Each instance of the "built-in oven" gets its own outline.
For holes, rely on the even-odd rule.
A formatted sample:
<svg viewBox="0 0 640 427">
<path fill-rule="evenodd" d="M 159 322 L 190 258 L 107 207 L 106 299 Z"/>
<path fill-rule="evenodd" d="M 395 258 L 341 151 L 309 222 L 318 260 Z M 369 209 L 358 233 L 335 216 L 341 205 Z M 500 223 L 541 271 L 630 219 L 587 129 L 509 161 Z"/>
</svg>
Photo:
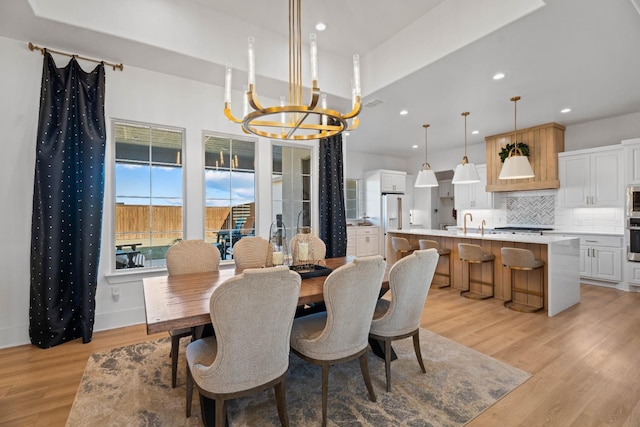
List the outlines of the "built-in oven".
<svg viewBox="0 0 640 427">
<path fill-rule="evenodd" d="M 633 218 L 631 217 L 627 219 L 626 235 L 627 245 L 627 260 L 632 261 L 640 262 L 640 218 Z"/>
<path fill-rule="evenodd" d="M 626 231 L 627 253 L 627 259 L 630 261 L 640 262 L 640 186 L 628 186 L 627 191 L 627 216 Z"/>
<path fill-rule="evenodd" d="M 630 218 L 637 217 L 635 218 L 640 218 L 640 186 L 628 186 L 627 191 L 627 217 Z"/>
</svg>

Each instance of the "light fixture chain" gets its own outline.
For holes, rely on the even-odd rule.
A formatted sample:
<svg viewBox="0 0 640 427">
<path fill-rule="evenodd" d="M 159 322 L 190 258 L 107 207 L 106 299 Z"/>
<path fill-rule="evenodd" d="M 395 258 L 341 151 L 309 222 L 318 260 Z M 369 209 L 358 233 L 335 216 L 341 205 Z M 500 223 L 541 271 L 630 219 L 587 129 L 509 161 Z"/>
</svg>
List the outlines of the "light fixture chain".
<svg viewBox="0 0 640 427">
<path fill-rule="evenodd" d="M 427 137 L 428 131 L 428 127 L 431 125 L 427 124 L 422 125 L 425 129 L 425 163 L 428 163 L 428 135 Z"/>
</svg>

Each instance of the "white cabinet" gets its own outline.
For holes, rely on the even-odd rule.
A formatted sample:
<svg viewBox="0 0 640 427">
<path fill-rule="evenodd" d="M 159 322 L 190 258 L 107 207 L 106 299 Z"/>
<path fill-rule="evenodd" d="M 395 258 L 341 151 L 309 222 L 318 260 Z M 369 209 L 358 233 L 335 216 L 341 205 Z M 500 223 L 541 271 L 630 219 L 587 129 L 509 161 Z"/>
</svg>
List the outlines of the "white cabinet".
<svg viewBox="0 0 640 427">
<path fill-rule="evenodd" d="M 458 210 L 473 209 L 493 209 L 493 193 L 487 192 L 486 187 L 487 180 L 486 173 L 487 168 L 485 163 L 481 165 L 476 165 L 476 169 L 480 178 L 480 182 L 472 184 L 459 184 L 455 185 L 455 208 Z"/>
<path fill-rule="evenodd" d="M 622 144 L 624 148 L 624 156 L 626 160 L 625 168 L 626 178 L 626 184 L 640 184 L 640 138 L 634 138 L 636 139 L 623 140 Z"/>
<path fill-rule="evenodd" d="M 380 254 L 379 234 L 380 230 L 379 227 L 371 226 L 365 226 L 359 227 L 355 226 L 347 227 L 347 256 L 354 256 L 358 257 L 365 256 L 376 255 Z"/>
<path fill-rule="evenodd" d="M 621 282 L 622 276 L 623 237 L 613 236 L 583 235 L 580 238 L 580 276 L 584 278 L 616 282 Z"/>
<path fill-rule="evenodd" d="M 438 192 L 439 190 L 439 197 L 442 198 L 453 198 L 454 196 L 454 187 L 451 180 L 442 180 L 444 181 L 439 181 Z"/>
<path fill-rule="evenodd" d="M 558 205 L 565 207 L 623 207 L 624 191 L 623 173 L 624 169 L 621 146 L 605 147 L 559 154 L 559 170 L 560 188 L 558 192 Z"/>
<path fill-rule="evenodd" d="M 382 171 L 380 174 L 380 185 L 382 193 L 395 192 L 400 193 L 404 193 L 406 189 L 406 173 L 397 173 L 389 171 Z"/>
</svg>

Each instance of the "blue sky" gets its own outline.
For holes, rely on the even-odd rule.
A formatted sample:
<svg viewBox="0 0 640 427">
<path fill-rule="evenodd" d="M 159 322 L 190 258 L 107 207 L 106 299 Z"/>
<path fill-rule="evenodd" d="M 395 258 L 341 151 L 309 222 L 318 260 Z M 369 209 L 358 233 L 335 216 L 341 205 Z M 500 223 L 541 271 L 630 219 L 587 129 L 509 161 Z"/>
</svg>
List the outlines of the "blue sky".
<svg viewBox="0 0 640 427">
<path fill-rule="evenodd" d="M 132 205 L 137 204 L 148 204 L 148 198 L 153 197 L 153 205 L 178 205 L 182 203 L 182 169 L 156 166 L 152 168 L 145 165 L 134 165 L 117 163 L 115 168 L 116 178 L 116 202 Z M 249 203 L 255 201 L 255 190 L 254 186 L 255 174 L 251 172 L 241 172 L 235 171 L 230 174 L 226 171 L 206 170 L 205 175 L 205 193 L 207 200 L 207 206 L 228 206 L 230 198 L 234 204 Z"/>
</svg>

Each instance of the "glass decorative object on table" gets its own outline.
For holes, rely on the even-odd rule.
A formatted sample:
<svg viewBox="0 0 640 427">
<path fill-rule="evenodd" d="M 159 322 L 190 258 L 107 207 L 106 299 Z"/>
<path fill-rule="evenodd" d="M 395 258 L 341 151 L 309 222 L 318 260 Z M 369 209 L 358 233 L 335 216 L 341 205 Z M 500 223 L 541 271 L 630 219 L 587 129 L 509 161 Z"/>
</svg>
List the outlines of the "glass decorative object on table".
<svg viewBox="0 0 640 427">
<path fill-rule="evenodd" d="M 288 244 L 286 228 L 282 220 L 282 214 L 277 214 L 275 222 L 274 220 L 270 227 L 270 243 L 272 247 L 272 259 L 271 261 L 274 266 L 283 265 L 289 265 L 290 261 L 288 250 Z"/>
</svg>

